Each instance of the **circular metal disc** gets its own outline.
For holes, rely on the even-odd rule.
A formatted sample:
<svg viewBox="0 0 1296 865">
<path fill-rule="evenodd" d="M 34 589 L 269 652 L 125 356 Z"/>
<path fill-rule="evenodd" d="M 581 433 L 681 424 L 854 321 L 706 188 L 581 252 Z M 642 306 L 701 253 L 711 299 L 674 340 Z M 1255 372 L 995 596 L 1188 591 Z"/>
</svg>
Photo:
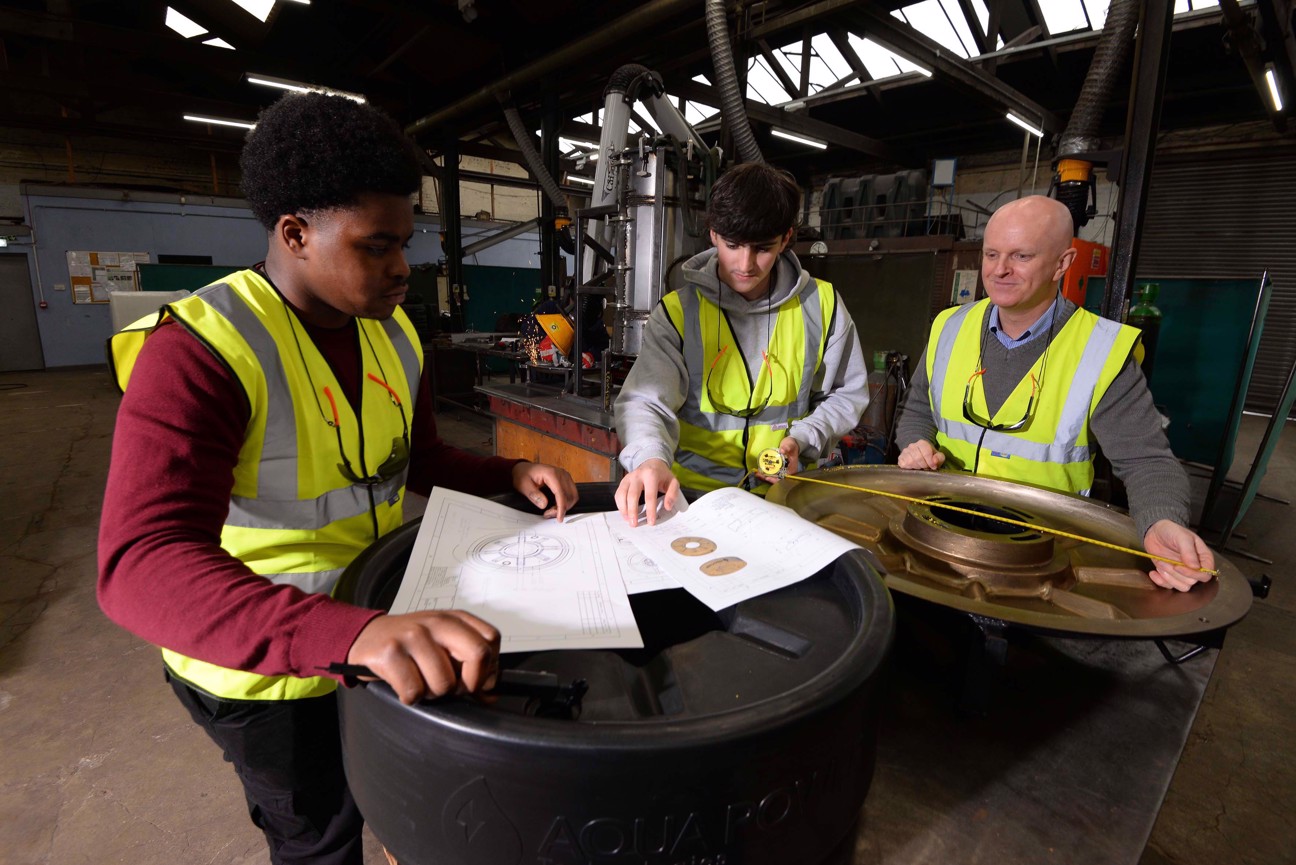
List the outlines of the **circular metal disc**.
<svg viewBox="0 0 1296 865">
<path fill-rule="evenodd" d="M 850 466 L 796 474 L 773 486 L 767 497 L 870 551 L 882 565 L 890 589 L 953 608 L 1034 628 L 1095 635 L 1148 638 L 1192 635 L 1230 626 L 1247 614 L 1253 597 L 1248 583 L 1235 566 L 1216 553 L 1217 578 L 1184 592 L 1157 587 L 1146 575 L 1153 565 L 1149 558 L 992 519 L 998 517 L 1132 549 L 1142 548 L 1131 517 L 1105 503 L 1025 484 L 946 472 L 911 471 L 892 466 Z M 892 498 L 884 494 L 908 496 L 921 503 Z"/>
</svg>

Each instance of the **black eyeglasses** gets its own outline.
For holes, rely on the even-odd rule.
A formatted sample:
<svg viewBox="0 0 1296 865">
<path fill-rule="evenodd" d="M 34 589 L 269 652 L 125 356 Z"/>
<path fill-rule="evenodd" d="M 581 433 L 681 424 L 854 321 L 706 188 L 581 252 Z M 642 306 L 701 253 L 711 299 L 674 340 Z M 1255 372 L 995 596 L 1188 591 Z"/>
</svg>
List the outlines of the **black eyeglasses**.
<svg viewBox="0 0 1296 865">
<path fill-rule="evenodd" d="M 973 383 L 979 377 L 984 375 L 986 370 L 982 367 L 972 373 L 965 388 L 963 403 L 963 416 L 965 420 L 988 431 L 1015 431 L 1023 428 L 1030 422 L 1039 383 L 1033 372 L 1030 374 L 1032 389 L 1025 412 L 1022 418 L 1013 424 L 996 424 L 987 419 L 983 419 L 976 416 L 971 407 L 971 400 Z"/>
<path fill-rule="evenodd" d="M 342 475 L 353 483 L 371 486 L 389 481 L 397 477 L 408 466 L 410 458 L 410 449 L 408 423 L 399 396 L 387 383 L 372 373 L 368 373 L 367 378 L 378 384 L 386 390 L 393 405 L 400 411 L 403 430 L 401 437 L 393 438 L 390 454 L 377 468 L 374 473 L 368 476 L 362 476 L 357 473 L 345 452 L 341 436 L 339 417 L 335 400 L 329 388 L 325 385 L 323 392 L 329 403 L 332 410 L 333 420 L 328 424 L 334 428 L 342 461 L 337 466 Z"/>
<path fill-rule="evenodd" d="M 715 358 L 708 369 L 704 384 L 711 404 L 720 413 L 731 416 L 746 419 L 760 414 L 768 405 L 772 398 L 773 376 L 773 365 L 768 351 L 762 351 L 762 362 L 767 366 L 769 383 L 768 392 L 764 399 L 757 405 L 752 405 L 751 400 L 755 395 L 755 391 L 749 395 L 747 405 L 739 408 L 734 408 L 727 405 L 711 386 L 711 377 L 717 365 L 729 347 L 726 345 L 721 347 Z"/>
</svg>

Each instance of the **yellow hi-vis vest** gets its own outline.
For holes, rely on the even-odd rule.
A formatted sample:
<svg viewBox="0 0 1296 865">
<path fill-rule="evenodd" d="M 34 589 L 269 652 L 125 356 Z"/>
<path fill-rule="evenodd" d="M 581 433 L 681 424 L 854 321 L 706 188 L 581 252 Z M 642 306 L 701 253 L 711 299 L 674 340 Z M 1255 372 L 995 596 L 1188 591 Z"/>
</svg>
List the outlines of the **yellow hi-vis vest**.
<svg viewBox="0 0 1296 865">
<path fill-rule="evenodd" d="M 373 486 L 349 482 L 338 469 L 342 461 L 326 387 L 335 399 L 343 448 L 357 476 L 369 476 L 391 455 L 411 421 L 423 357 L 419 338 L 402 309 L 385 321 L 356 319 L 362 368 L 359 417 L 344 395 L 338 380 L 290 308 L 261 275 L 245 269 L 134 323 L 109 339 L 109 355 L 118 384 L 124 392 L 144 340 L 164 318 L 172 318 L 212 351 L 240 382 L 251 411 L 247 432 L 235 469 L 229 511 L 221 536 L 221 547 L 273 583 L 289 583 L 307 592 L 330 593 L 348 563 L 377 538 L 401 526 L 406 471 Z M 336 687 L 335 680 L 319 677 L 267 676 L 224 668 L 162 649 L 165 664 L 181 679 L 220 698 L 251 700 L 299 699 L 328 693 Z M 369 378 L 384 379 L 401 401 L 398 408 L 385 388 Z"/>
<path fill-rule="evenodd" d="M 662 303 L 681 340 L 690 380 L 686 401 L 679 411 L 680 439 L 672 470 L 683 487 L 707 491 L 738 484 L 764 448 L 777 448 L 792 422 L 809 414 L 811 389 L 823 356 L 837 295 L 829 283 L 812 279 L 797 294 L 779 305 L 770 334 L 767 363 L 763 361 L 754 384 L 724 312 L 695 286 L 686 286 L 664 297 Z M 723 413 L 713 404 L 712 395 L 731 410 L 760 406 L 768 393 L 769 399 L 763 409 L 748 419 Z M 753 491 L 763 494 L 769 487 L 763 483 Z"/>
<path fill-rule="evenodd" d="M 970 471 L 975 462 L 978 475 L 1018 481 L 1088 496 L 1094 477 L 1089 418 L 1139 341 L 1139 331 L 1078 308 L 1047 347 L 1047 365 L 1029 422 L 1021 429 L 1010 432 L 988 430 L 964 419 L 963 410 L 965 389 L 979 362 L 981 341 L 990 302 L 986 299 L 940 312 L 932 326 L 926 363 L 938 448 L 947 456 L 945 468 Z M 1043 353 L 990 420 L 992 424 L 1013 424 L 1025 415 L 1032 391 L 1031 372 L 1038 380 L 1044 361 Z M 971 408 L 976 417 L 989 418 L 984 387 L 977 383 L 972 390 Z"/>
</svg>

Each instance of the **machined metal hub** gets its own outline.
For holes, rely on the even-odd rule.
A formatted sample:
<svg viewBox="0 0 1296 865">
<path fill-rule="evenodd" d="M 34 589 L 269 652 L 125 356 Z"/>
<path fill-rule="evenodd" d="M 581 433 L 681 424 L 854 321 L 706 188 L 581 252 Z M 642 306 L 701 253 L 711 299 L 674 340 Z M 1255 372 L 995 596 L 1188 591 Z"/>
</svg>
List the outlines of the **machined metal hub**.
<svg viewBox="0 0 1296 865">
<path fill-rule="evenodd" d="M 1154 565 L 1147 557 L 1108 548 L 1101 543 L 1139 550 L 1141 545 L 1130 516 L 1101 502 L 1022 484 L 945 472 L 908 471 L 889 466 L 855 466 L 793 475 L 770 490 L 769 500 L 791 507 L 803 516 L 855 542 L 873 554 L 885 570 L 888 588 L 975 614 L 1047 630 L 1116 636 L 1147 637 L 1187 636 L 1231 625 L 1247 613 L 1252 599 L 1248 583 L 1232 564 L 1216 554 L 1219 577 L 1185 592 L 1160 588 L 1145 573 Z M 1005 522 L 996 517 L 1098 541 L 1093 543 Z"/>
</svg>

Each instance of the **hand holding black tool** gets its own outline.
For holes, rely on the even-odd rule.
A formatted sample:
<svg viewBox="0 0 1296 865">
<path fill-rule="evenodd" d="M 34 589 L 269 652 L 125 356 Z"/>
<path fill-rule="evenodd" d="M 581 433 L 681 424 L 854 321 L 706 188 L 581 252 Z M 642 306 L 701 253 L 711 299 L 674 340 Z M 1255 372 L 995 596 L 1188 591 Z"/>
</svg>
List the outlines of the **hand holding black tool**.
<svg viewBox="0 0 1296 865">
<path fill-rule="evenodd" d="M 500 670 L 494 687 L 481 693 L 485 696 L 519 696 L 540 701 L 537 714 L 541 716 L 571 718 L 580 705 L 581 700 L 588 689 L 588 685 L 584 679 L 577 679 L 567 686 L 561 685 L 557 675 L 549 672 L 512 669 Z M 354 687 L 363 678 L 381 679 L 368 667 L 349 663 L 335 662 L 320 670 L 343 677 L 343 682 L 348 687 Z"/>
</svg>

